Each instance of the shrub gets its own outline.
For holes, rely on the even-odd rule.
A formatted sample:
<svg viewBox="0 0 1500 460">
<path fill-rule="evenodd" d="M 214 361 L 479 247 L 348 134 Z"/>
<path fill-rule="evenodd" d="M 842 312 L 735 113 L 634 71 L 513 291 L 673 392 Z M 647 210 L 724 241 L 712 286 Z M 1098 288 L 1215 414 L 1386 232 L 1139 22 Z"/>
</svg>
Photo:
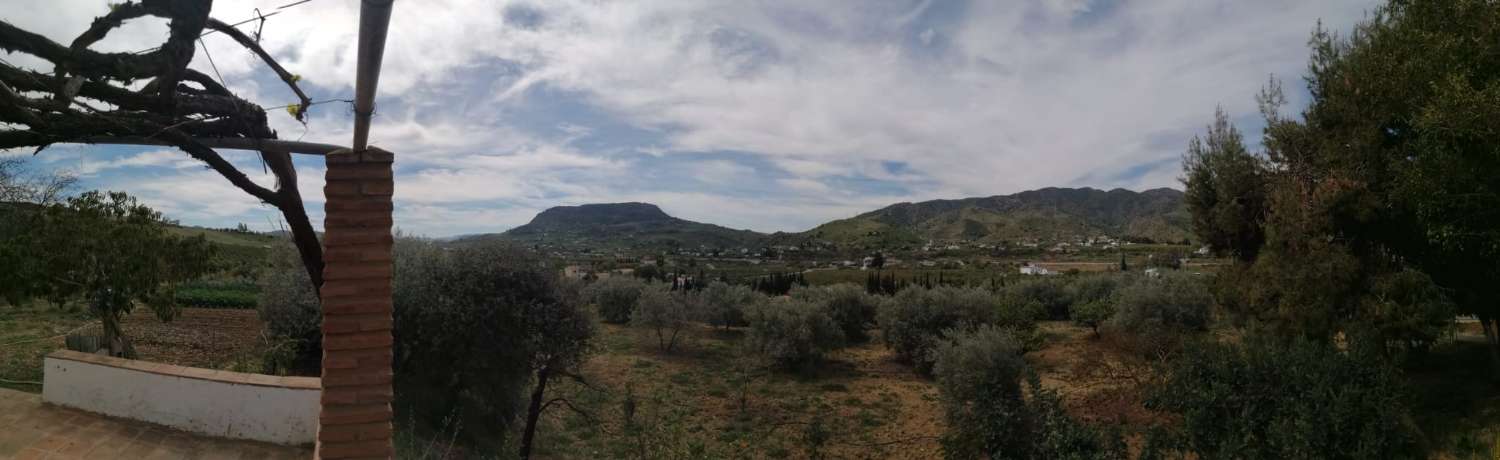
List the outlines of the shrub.
<svg viewBox="0 0 1500 460">
<path fill-rule="evenodd" d="M 668 353 L 672 352 L 678 343 L 682 331 L 690 325 L 693 319 L 699 315 L 702 310 L 699 294 L 681 291 L 670 292 L 660 288 L 649 287 L 641 291 L 636 311 L 631 320 L 632 325 L 649 329 L 655 335 L 660 351 Z"/>
<path fill-rule="evenodd" d="M 288 244 L 279 246 L 269 256 L 270 266 L 261 276 L 258 282 L 260 291 L 257 303 L 257 311 L 272 342 L 263 360 L 263 371 L 273 373 L 310 373 L 315 375 L 321 369 L 321 305 L 320 300 L 294 248 Z"/>
<path fill-rule="evenodd" d="M 1119 290 L 1115 296 L 1115 313 L 1109 322 L 1110 326 L 1131 336 L 1135 341 L 1134 347 L 1140 352 L 1161 359 L 1177 350 L 1182 338 L 1192 333 L 1206 330 L 1209 323 L 1213 299 L 1205 284 L 1188 275 L 1170 275 L 1159 278 L 1142 279 Z"/>
<path fill-rule="evenodd" d="M 1115 312 L 1114 294 L 1130 280 L 1125 275 L 1109 274 L 1080 277 L 1069 285 L 1069 296 L 1073 302 L 1070 312 L 1070 317 L 1075 323 L 1089 327 L 1097 334 L 1099 326 L 1113 316 Z"/>
<path fill-rule="evenodd" d="M 928 373 L 932 368 L 931 355 L 945 331 L 957 328 L 967 329 L 987 324 L 1006 326 L 1025 331 L 1034 330 L 1034 320 L 1040 306 L 1034 301 L 1011 298 L 1003 299 L 985 290 L 974 288 L 941 287 L 930 289 L 914 286 L 899 292 L 881 305 L 877 315 L 887 347 L 894 351 L 898 359 L 913 364 L 919 372 Z"/>
<path fill-rule="evenodd" d="M 1431 347 L 1453 324 L 1455 306 L 1441 288 L 1434 283 L 1430 277 L 1418 271 L 1406 270 L 1374 277 L 1367 295 L 1362 299 L 1360 319 L 1362 323 L 1355 326 L 1379 347 L 1389 352 L 1424 351 Z"/>
<path fill-rule="evenodd" d="M 1044 310 L 1047 318 L 1053 320 L 1064 320 L 1069 319 L 1070 308 L 1073 304 L 1073 300 L 1070 295 L 1066 279 L 1059 277 L 1034 277 L 1003 288 L 1007 294 L 1024 299 L 1029 299 L 1038 302 Z"/>
<path fill-rule="evenodd" d="M 596 305 L 603 320 L 610 323 L 621 324 L 629 322 L 632 314 L 636 307 L 642 291 L 647 288 L 646 284 L 637 279 L 623 276 L 613 276 L 593 282 L 585 290 L 584 296 Z"/>
<path fill-rule="evenodd" d="M 1028 368 L 1022 357 L 1026 342 L 1012 330 L 991 326 L 982 326 L 968 331 L 949 330 L 943 342 L 934 350 L 934 374 L 949 428 L 942 438 L 945 457 L 954 459 L 997 458 L 1124 458 L 1123 444 L 1118 436 L 1106 435 L 1067 416 L 1055 394 L 1040 387 L 1039 379 Z M 1027 383 L 1025 392 L 1022 385 L 1023 376 Z"/>
<path fill-rule="evenodd" d="M 1374 353 L 1347 354 L 1330 345 L 1300 340 L 1288 343 L 1252 338 L 1242 346 L 1210 342 L 1186 351 L 1171 367 L 1164 382 L 1148 400 L 1148 407 L 1180 415 L 1180 429 L 1173 431 L 1180 449 L 1202 458 L 1398 458 L 1418 456 L 1419 432 L 1409 417 L 1406 393 L 1397 370 Z"/>
<path fill-rule="evenodd" d="M 703 289 L 701 293 L 707 322 L 711 325 L 723 328 L 747 325 L 745 317 L 745 311 L 748 306 L 763 300 L 763 296 L 756 293 L 748 287 L 741 285 L 733 285 L 721 282 L 715 281 Z"/>
<path fill-rule="evenodd" d="M 846 340 L 851 343 L 860 343 L 869 340 L 868 329 L 875 324 L 879 299 L 867 293 L 865 289 L 853 284 L 844 283 L 835 285 L 811 288 L 797 288 L 791 291 L 791 297 L 813 303 L 824 310 L 827 314 L 840 328 Z"/>
<path fill-rule="evenodd" d="M 749 339 L 751 347 L 782 367 L 788 369 L 806 369 L 820 362 L 825 353 L 843 345 L 844 337 L 839 325 L 821 308 L 814 304 L 799 300 L 783 298 L 775 298 L 752 307 L 747 312 L 750 326 Z"/>
</svg>

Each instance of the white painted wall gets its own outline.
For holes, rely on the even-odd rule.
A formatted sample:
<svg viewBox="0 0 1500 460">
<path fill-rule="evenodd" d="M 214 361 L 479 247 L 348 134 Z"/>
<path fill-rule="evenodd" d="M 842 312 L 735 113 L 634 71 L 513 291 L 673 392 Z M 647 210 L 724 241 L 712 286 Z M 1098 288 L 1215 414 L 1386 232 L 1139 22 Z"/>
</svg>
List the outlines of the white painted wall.
<svg viewBox="0 0 1500 460">
<path fill-rule="evenodd" d="M 116 417 L 145 421 L 191 432 L 217 437 L 254 440 L 287 445 L 310 444 L 314 442 L 318 424 L 320 391 L 316 379 L 264 376 L 171 366 L 59 350 L 46 358 L 43 398 L 46 402 Z"/>
</svg>

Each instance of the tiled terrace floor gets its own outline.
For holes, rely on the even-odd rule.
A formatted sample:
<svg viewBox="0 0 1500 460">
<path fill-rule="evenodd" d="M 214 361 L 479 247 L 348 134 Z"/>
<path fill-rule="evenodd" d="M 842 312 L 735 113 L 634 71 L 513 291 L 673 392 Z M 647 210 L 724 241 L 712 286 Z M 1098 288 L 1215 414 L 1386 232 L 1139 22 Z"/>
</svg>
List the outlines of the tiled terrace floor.
<svg viewBox="0 0 1500 460">
<path fill-rule="evenodd" d="M 0 459 L 304 459 L 312 457 L 312 450 L 252 442 L 207 438 L 140 422 L 117 419 L 41 403 L 41 395 L 0 388 Z"/>
</svg>

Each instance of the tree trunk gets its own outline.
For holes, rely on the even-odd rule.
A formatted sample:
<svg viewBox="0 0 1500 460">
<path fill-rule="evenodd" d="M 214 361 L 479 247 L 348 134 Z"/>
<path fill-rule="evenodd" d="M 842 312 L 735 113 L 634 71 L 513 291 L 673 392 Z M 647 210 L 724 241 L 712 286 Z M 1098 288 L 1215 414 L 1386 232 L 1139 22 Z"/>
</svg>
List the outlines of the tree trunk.
<svg viewBox="0 0 1500 460">
<path fill-rule="evenodd" d="M 536 385 L 532 393 L 527 415 L 527 419 L 524 431 L 519 455 L 520 459 L 529 459 L 537 425 L 542 409 L 546 386 L 549 376 L 548 368 L 544 367 L 538 371 Z"/>
<path fill-rule="evenodd" d="M 134 359 L 133 353 L 126 341 L 120 325 L 120 313 L 109 306 L 102 304 L 108 300 L 95 300 L 94 311 L 101 321 L 103 346 L 108 349 L 109 356 Z"/>
<path fill-rule="evenodd" d="M 1490 360 L 1491 380 L 1500 382 L 1500 318 L 1495 318 L 1488 315 L 1476 315 L 1478 318 L 1485 336 L 1489 352 Z"/>
<path fill-rule="evenodd" d="M 265 163 L 277 179 L 277 194 L 280 202 L 276 204 L 286 220 L 295 246 L 316 292 L 321 292 L 322 274 L 324 263 L 321 244 L 306 212 L 298 185 L 296 171 L 289 152 L 265 150 L 261 153 Z"/>
</svg>

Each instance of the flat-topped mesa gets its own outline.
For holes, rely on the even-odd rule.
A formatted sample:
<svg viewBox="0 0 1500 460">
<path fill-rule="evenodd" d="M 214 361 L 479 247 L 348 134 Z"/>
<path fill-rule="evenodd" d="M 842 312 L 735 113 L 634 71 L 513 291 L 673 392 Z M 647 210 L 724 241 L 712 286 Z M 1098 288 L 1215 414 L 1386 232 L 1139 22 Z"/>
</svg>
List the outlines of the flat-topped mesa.
<svg viewBox="0 0 1500 460">
<path fill-rule="evenodd" d="M 610 225 L 651 222 L 669 222 L 677 219 L 662 211 L 658 206 L 646 203 L 630 202 L 624 203 L 588 204 L 576 206 L 560 206 L 550 208 L 538 214 L 527 224 L 512 230 L 517 233 L 525 233 L 538 230 L 548 230 L 568 226 Z"/>
</svg>

